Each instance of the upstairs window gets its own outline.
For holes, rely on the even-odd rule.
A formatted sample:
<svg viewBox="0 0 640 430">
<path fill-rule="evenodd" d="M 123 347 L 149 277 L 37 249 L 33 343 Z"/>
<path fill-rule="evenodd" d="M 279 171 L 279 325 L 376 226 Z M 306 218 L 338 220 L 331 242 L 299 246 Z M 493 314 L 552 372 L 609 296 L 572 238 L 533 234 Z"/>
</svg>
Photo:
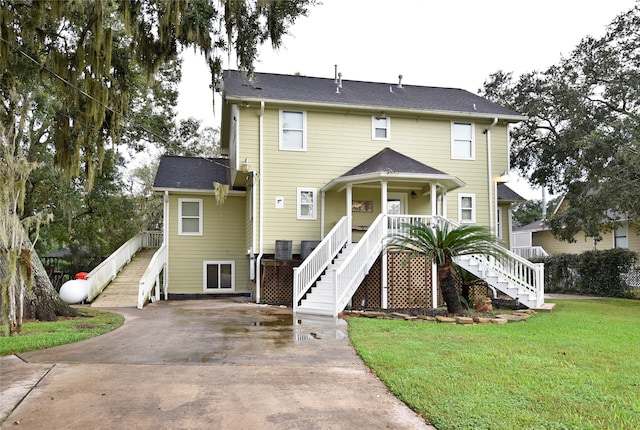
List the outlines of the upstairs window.
<svg viewBox="0 0 640 430">
<path fill-rule="evenodd" d="M 280 113 L 280 139 L 279 150 L 306 151 L 306 113 L 301 111 L 290 111 L 282 110 Z"/>
<path fill-rule="evenodd" d="M 471 160 L 475 159 L 474 125 L 473 123 L 463 123 L 453 122 L 451 132 L 452 139 L 451 144 L 451 158 L 454 159 Z"/>
<path fill-rule="evenodd" d="M 372 140 L 390 140 L 390 117 L 372 116 Z"/>
<path fill-rule="evenodd" d="M 202 235 L 202 199 L 179 199 L 178 210 L 179 227 L 178 232 L 179 235 Z"/>
<path fill-rule="evenodd" d="M 459 194 L 459 221 L 463 223 L 476 223 L 476 217 L 475 194 Z"/>
<path fill-rule="evenodd" d="M 317 219 L 317 190 L 314 188 L 306 188 L 299 187 L 297 190 L 297 219 L 304 220 L 313 220 Z"/>
<path fill-rule="evenodd" d="M 614 231 L 614 248 L 619 248 L 628 249 L 628 233 L 627 224 L 622 225 L 617 227 Z"/>
</svg>

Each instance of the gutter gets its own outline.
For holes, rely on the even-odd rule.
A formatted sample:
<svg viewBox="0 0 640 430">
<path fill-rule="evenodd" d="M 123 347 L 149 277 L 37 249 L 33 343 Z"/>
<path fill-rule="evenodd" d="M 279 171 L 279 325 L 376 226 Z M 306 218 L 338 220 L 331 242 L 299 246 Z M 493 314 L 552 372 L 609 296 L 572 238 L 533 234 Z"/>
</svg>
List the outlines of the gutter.
<svg viewBox="0 0 640 430">
<path fill-rule="evenodd" d="M 264 161 L 264 112 L 265 104 L 263 100 L 260 100 L 259 134 L 259 161 L 260 169 L 258 174 L 259 190 L 259 213 L 259 253 L 256 262 L 256 281 L 256 295 L 255 297 L 256 303 L 260 303 L 261 273 L 261 260 L 264 254 L 264 241 L 263 237 L 264 229 Z"/>
<path fill-rule="evenodd" d="M 488 186 L 489 208 L 489 221 L 490 231 L 492 234 L 495 232 L 494 221 L 494 212 L 495 210 L 493 202 L 493 194 L 494 188 L 492 170 L 491 147 L 491 139 L 490 132 L 491 128 L 497 124 L 499 118 L 494 118 L 492 123 L 482 132 L 486 135 L 487 149 Z"/>
<path fill-rule="evenodd" d="M 465 117 L 480 119 L 496 119 L 496 113 L 480 113 L 473 111 L 432 110 L 428 110 L 407 108 L 391 108 L 387 106 L 336 103 L 304 101 L 296 101 L 285 99 L 271 99 L 269 103 L 293 106 L 301 106 L 332 109 L 341 108 L 348 110 L 360 110 L 368 114 L 372 111 L 383 109 L 386 113 L 403 114 L 414 116 L 417 114 L 423 115 L 444 116 L 450 117 L 453 114 Z M 264 103 L 263 99 L 252 97 L 234 97 L 226 95 L 227 100 L 237 101 L 239 103 L 245 102 L 250 103 Z M 528 119 L 530 117 L 523 115 L 514 115 L 506 114 L 504 115 L 499 115 L 499 118 L 511 122 L 520 122 Z"/>
</svg>

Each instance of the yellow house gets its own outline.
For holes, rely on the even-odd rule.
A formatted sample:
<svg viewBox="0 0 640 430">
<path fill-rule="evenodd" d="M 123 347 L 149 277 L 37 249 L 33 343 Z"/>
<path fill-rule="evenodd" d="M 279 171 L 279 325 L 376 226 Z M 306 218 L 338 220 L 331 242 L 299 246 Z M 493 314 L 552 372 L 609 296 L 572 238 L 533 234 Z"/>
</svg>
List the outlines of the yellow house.
<svg viewBox="0 0 640 430">
<path fill-rule="evenodd" d="M 588 251 L 612 249 L 617 248 L 629 249 L 636 252 L 640 252 L 640 230 L 636 223 L 621 219 L 615 228 L 601 233 L 601 241 L 587 236 L 582 231 L 575 235 L 575 242 L 571 243 L 559 240 L 554 236 L 550 228 L 541 220 L 536 221 L 528 225 L 515 229 L 512 235 L 512 251 L 526 258 L 534 256 L 545 256 L 559 254 L 577 254 Z M 557 207 L 554 213 L 565 209 L 568 201 L 563 198 Z"/>
<path fill-rule="evenodd" d="M 295 311 L 335 315 L 346 306 L 364 303 L 385 308 L 394 304 L 438 306 L 438 293 L 433 268 L 424 261 L 419 269 L 402 268 L 383 248 L 385 238 L 409 221 L 469 223 L 487 226 L 509 247 L 511 238 L 510 205 L 521 198 L 504 184 L 509 167 L 509 125 L 525 117 L 461 89 L 405 85 L 401 79 L 393 84 L 343 80 L 337 73 L 334 79 L 261 73 L 249 78 L 239 71 L 228 71 L 219 90 L 222 96 L 221 160 L 163 156 L 153 188 L 165 196 L 165 238 L 168 250 L 165 296 L 226 293 L 250 294 L 259 302 L 283 302 L 293 304 Z M 491 262 L 481 256 L 457 263 L 486 277 L 491 286 L 534 308 L 543 304 L 542 268 L 511 254 L 509 262 Z"/>
</svg>

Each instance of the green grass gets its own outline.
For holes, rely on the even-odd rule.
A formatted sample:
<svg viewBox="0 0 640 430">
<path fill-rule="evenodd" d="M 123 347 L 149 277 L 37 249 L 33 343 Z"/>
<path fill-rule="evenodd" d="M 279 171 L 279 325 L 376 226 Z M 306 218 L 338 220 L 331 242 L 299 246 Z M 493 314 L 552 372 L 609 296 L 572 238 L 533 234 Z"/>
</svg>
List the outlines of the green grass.
<svg viewBox="0 0 640 430">
<path fill-rule="evenodd" d="M 640 429 L 640 300 L 607 299 L 603 300 L 560 300 L 552 313 L 535 315 L 526 322 L 503 325 L 479 325 L 469 326 L 358 318 L 349 319 L 349 332 L 352 343 L 362 358 L 399 398 L 439 429 Z"/>
<path fill-rule="evenodd" d="M 9 337 L 5 337 L 0 334 L 0 356 L 18 353 L 80 341 L 111 331 L 121 326 L 124 321 L 124 317 L 118 314 L 87 308 L 80 308 L 81 317 L 71 318 L 61 318 L 55 322 L 42 322 L 36 321 L 23 323 L 21 334 Z"/>
</svg>

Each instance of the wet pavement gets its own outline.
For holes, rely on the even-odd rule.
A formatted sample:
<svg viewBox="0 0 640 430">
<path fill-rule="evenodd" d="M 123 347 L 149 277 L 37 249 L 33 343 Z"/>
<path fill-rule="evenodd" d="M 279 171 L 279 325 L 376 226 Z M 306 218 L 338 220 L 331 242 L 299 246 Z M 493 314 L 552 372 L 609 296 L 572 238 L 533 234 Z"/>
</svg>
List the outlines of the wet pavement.
<svg viewBox="0 0 640 430">
<path fill-rule="evenodd" d="M 325 317 L 293 315 L 290 309 L 247 303 L 244 298 L 188 301 L 164 301 L 151 304 L 140 310 L 129 308 L 112 309 L 126 316 L 126 323 L 117 330 L 82 342 L 0 358 L 0 419 L 7 417 L 0 428 L 57 429 L 112 428 L 157 429 L 340 429 L 354 428 L 389 429 L 433 429 L 390 393 L 378 378 L 367 369 L 349 344 L 346 321 Z"/>
</svg>

